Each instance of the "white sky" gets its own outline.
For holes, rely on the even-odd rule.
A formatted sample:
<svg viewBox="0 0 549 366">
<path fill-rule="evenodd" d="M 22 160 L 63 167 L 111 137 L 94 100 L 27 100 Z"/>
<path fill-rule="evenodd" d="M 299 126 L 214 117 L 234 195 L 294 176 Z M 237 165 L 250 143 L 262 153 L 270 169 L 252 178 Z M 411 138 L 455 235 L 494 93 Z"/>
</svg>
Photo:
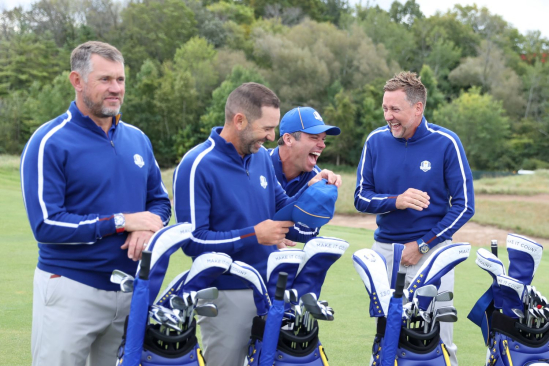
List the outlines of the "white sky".
<svg viewBox="0 0 549 366">
<path fill-rule="evenodd" d="M 501 15 L 503 19 L 510 23 L 515 27 L 523 34 L 530 30 L 539 30 L 545 38 L 549 38 L 549 0 L 447 0 L 415 0 L 419 4 L 422 12 L 427 16 L 433 15 L 437 10 L 443 12 L 452 8 L 455 4 L 468 5 L 475 3 L 480 7 L 487 7 L 491 13 Z M 38 0 L 0 0 L 0 10 L 11 9 L 16 6 L 21 5 L 28 6 Z M 352 4 L 356 4 L 361 2 L 364 5 L 369 2 L 372 6 L 376 4 L 387 11 L 394 0 L 348 0 Z M 407 0 L 400 0 L 404 4 Z"/>
</svg>

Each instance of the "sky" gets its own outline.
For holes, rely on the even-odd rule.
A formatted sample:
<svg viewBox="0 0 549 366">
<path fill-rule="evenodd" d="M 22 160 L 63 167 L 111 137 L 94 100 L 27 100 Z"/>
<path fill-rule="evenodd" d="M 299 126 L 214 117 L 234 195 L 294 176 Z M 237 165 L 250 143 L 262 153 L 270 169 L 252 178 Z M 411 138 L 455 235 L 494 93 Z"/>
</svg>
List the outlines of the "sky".
<svg viewBox="0 0 549 366">
<path fill-rule="evenodd" d="M 491 13 L 501 15 L 505 21 L 510 23 L 515 27 L 523 34 L 532 30 L 539 30 L 545 38 L 549 38 L 549 22 L 548 18 L 549 10 L 549 0 L 441 0 L 415 0 L 419 4 L 422 12 L 427 16 L 431 16 L 437 11 L 444 12 L 452 8 L 455 4 L 468 5 L 475 3 L 480 7 L 487 7 Z M 9 10 L 16 6 L 21 5 L 28 6 L 37 0 L 0 0 L 0 10 Z M 363 6 L 369 2 L 370 5 L 378 5 L 383 9 L 388 10 L 393 0 L 348 0 L 352 4 L 362 3 Z M 402 4 L 407 0 L 400 0 Z"/>
</svg>

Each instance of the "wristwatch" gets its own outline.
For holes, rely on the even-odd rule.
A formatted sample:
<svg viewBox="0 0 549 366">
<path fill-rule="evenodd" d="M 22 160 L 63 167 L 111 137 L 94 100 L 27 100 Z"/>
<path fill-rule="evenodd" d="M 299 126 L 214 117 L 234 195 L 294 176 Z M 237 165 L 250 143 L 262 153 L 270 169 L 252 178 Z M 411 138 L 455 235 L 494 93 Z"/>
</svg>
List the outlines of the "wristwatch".
<svg viewBox="0 0 549 366">
<path fill-rule="evenodd" d="M 117 213 L 119 214 L 114 214 L 114 221 L 116 229 L 116 233 L 121 233 L 125 231 L 125 218 L 123 214 L 121 213 Z"/>
<path fill-rule="evenodd" d="M 422 239 L 418 239 L 420 240 L 417 240 L 419 252 L 422 254 L 426 254 L 430 249 L 428 245 Z"/>
</svg>

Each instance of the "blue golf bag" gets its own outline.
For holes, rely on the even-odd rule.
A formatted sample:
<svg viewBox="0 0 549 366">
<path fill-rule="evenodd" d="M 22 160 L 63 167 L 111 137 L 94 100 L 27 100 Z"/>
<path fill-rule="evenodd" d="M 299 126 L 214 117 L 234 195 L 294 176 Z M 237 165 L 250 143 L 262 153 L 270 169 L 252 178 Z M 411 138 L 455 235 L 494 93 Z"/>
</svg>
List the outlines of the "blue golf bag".
<svg viewBox="0 0 549 366">
<path fill-rule="evenodd" d="M 284 330 L 284 324 L 288 322 L 283 320 L 283 326 L 280 331 L 274 364 L 276 366 L 328 366 L 328 359 L 320 341 L 318 337 L 318 323 L 315 319 L 313 328 L 307 335 L 295 335 L 292 330 Z M 258 366 L 261 360 L 263 339 L 265 324 L 265 319 L 258 316 L 253 319 L 252 333 L 247 356 L 248 366 Z"/>
<path fill-rule="evenodd" d="M 421 317 L 415 317 L 410 320 L 419 323 L 419 327 L 415 329 L 410 329 L 402 325 L 395 360 L 395 365 L 402 366 L 450 366 L 450 358 L 447 350 L 440 337 L 440 323 L 436 322 L 432 330 L 427 333 L 422 333 L 423 325 L 420 323 L 424 321 Z M 372 350 L 372 361 L 371 365 L 375 366 L 380 364 L 382 342 L 385 335 L 385 331 L 387 320 L 385 317 L 378 317 L 377 329 Z"/>
</svg>

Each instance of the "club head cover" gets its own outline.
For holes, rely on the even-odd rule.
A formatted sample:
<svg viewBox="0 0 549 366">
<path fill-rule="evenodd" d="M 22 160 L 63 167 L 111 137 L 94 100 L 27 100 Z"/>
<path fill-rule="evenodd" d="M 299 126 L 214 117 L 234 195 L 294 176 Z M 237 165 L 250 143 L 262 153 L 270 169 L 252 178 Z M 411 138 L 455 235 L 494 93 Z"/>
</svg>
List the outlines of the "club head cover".
<svg viewBox="0 0 549 366">
<path fill-rule="evenodd" d="M 430 284 L 435 285 L 437 289 L 440 287 L 442 277 L 457 265 L 469 257 L 471 246 L 469 243 L 454 243 L 438 249 L 426 260 L 419 270 L 407 289 L 407 296 L 409 301 L 412 301 L 416 289 Z M 433 298 L 418 296 L 419 308 L 425 311 Z"/>
<path fill-rule="evenodd" d="M 169 297 L 173 294 L 180 296 L 181 294 L 180 290 L 186 280 L 187 277 L 191 270 L 188 270 L 183 272 L 178 275 L 166 286 L 164 290 L 154 304 L 162 306 L 169 308 L 170 306 L 169 301 Z"/>
<path fill-rule="evenodd" d="M 267 314 L 271 306 L 271 302 L 264 282 L 261 276 L 257 270 L 251 266 L 241 261 L 234 261 L 230 267 L 230 273 L 235 276 L 239 277 L 247 286 L 253 290 L 254 300 L 256 307 L 258 316 L 263 316 Z"/>
<path fill-rule="evenodd" d="M 497 276 L 497 282 L 501 289 L 501 293 L 503 298 L 502 305 L 503 303 L 502 309 L 504 314 L 510 317 L 515 318 L 519 317 L 510 309 L 523 309 L 523 304 L 522 302 L 525 286 L 523 283 L 516 279 L 506 275 Z"/>
<path fill-rule="evenodd" d="M 507 247 L 509 262 L 509 268 L 508 275 L 511 277 L 516 279 L 526 285 L 530 285 L 541 260 L 543 252 L 543 246 L 536 242 L 526 237 L 514 234 L 508 234 L 506 243 Z"/>
<path fill-rule="evenodd" d="M 492 276 L 493 282 L 491 287 L 493 292 L 494 306 L 495 308 L 500 309 L 502 308 L 502 296 L 500 287 L 497 282 L 497 276 L 502 275 L 507 275 L 505 267 L 501 260 L 492 253 L 484 248 L 480 248 L 477 252 L 476 263 L 478 266 Z"/>
<path fill-rule="evenodd" d="M 151 257 L 149 279 L 149 306 L 153 303 L 157 296 L 161 288 L 169 264 L 170 256 L 179 249 L 187 245 L 190 241 L 193 226 L 189 223 L 180 223 L 163 228 L 155 233 L 151 238 L 145 249 L 151 251 Z M 138 274 L 140 270 L 140 262 L 136 273 Z"/>
<path fill-rule="evenodd" d="M 287 289 L 292 287 L 299 268 L 305 256 L 305 252 L 300 249 L 290 248 L 286 248 L 281 250 L 273 252 L 269 256 L 267 264 L 267 286 L 269 297 L 274 300 L 274 296 L 279 273 L 285 271 L 288 275 L 286 285 Z"/>
<path fill-rule="evenodd" d="M 390 285 L 391 289 L 395 289 L 396 284 L 397 276 L 399 269 L 403 252 L 405 247 L 403 244 L 395 243 L 392 244 L 393 250 L 393 267 L 391 270 L 391 283 Z"/>
<path fill-rule="evenodd" d="M 195 258 L 184 283 L 180 291 L 185 292 L 197 291 L 209 287 L 219 276 L 228 271 L 232 263 L 232 258 L 228 255 L 224 253 L 212 252 L 199 255 Z"/>
<path fill-rule="evenodd" d="M 392 294 L 387 274 L 387 268 L 385 258 L 374 250 L 366 248 L 356 251 L 353 255 L 353 264 L 357 272 L 360 276 L 365 286 L 370 298 L 370 308 L 369 306 L 370 317 L 382 317 L 387 315 L 390 301 Z"/>
<path fill-rule="evenodd" d="M 341 239 L 328 237 L 317 237 L 307 242 L 303 250 L 305 255 L 299 267 L 292 287 L 297 290 L 299 297 L 307 293 L 313 292 L 319 299 L 322 286 L 324 282 L 327 272 L 331 265 L 341 257 L 349 246 L 348 242 Z"/>
</svg>

